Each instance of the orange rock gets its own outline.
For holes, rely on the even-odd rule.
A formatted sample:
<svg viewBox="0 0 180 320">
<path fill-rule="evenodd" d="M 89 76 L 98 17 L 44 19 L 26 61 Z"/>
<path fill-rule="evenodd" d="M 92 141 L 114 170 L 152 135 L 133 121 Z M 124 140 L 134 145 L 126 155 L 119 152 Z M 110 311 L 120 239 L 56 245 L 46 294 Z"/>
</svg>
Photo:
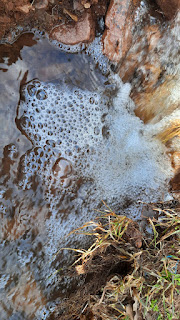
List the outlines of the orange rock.
<svg viewBox="0 0 180 320">
<path fill-rule="evenodd" d="M 180 0 L 156 0 L 157 3 L 163 12 L 165 16 L 169 19 L 172 19 L 180 9 Z"/>
<path fill-rule="evenodd" d="M 51 39 L 56 40 L 67 45 L 74 45 L 83 42 L 89 42 L 93 40 L 95 36 L 95 26 L 90 12 L 86 12 L 83 17 L 83 18 L 73 25 L 60 25 L 56 27 L 51 31 L 50 36 Z"/>
<path fill-rule="evenodd" d="M 161 68 L 159 58 L 156 52 L 155 52 L 157 44 L 161 38 L 161 34 L 158 25 L 154 25 L 150 26 L 145 26 L 142 36 L 137 39 L 134 44 L 129 51 L 127 55 L 125 60 L 121 63 L 119 74 L 122 80 L 125 82 L 131 81 L 131 80 L 136 70 L 136 74 L 141 74 L 141 86 L 148 91 L 153 89 L 154 91 L 154 86 L 158 80 L 159 76 L 161 72 Z"/>
<path fill-rule="evenodd" d="M 132 42 L 132 30 L 134 22 L 134 18 L 135 10 L 139 1 L 125 0 L 120 1 L 116 0 L 111 0 L 106 17 L 105 21 L 106 29 L 103 35 L 103 50 L 105 55 L 111 60 L 115 62 L 118 62 L 126 56 L 126 54 L 130 47 Z"/>
<path fill-rule="evenodd" d="M 144 92 L 136 93 L 132 97 L 137 107 L 135 110 L 135 114 L 142 120 L 146 123 L 149 122 L 155 123 L 159 121 L 166 116 L 170 115 L 173 111 L 179 108 L 179 101 L 178 96 L 172 94 L 174 90 L 175 92 L 175 89 L 179 90 L 179 80 L 172 76 L 166 78 L 163 84 L 162 84 L 153 91 L 148 91 Z"/>
</svg>

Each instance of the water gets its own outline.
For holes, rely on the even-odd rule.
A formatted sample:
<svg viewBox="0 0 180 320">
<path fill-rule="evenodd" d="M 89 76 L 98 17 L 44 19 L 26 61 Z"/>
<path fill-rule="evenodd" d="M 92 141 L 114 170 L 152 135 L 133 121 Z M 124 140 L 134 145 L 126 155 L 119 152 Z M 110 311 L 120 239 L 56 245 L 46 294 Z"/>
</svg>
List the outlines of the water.
<svg viewBox="0 0 180 320">
<path fill-rule="evenodd" d="M 1 157 L 1 171 L 0 175 L 1 185 L 0 195 L 1 215 L 0 238 L 1 243 L 0 258 L 0 319 L 27 319 L 47 319 L 57 302 L 72 288 L 72 283 L 64 271 L 59 278 L 55 275 L 49 276 L 57 269 L 68 264 L 71 260 L 71 255 L 66 249 L 53 260 L 53 256 L 59 248 L 83 246 L 85 239 L 79 236 L 66 237 L 69 232 L 96 216 L 94 209 L 100 208 L 102 199 L 118 211 L 138 219 L 141 213 L 141 205 L 137 205 L 137 200 L 146 201 L 158 201 L 168 194 L 168 182 L 172 174 L 170 160 L 166 153 L 166 148 L 153 136 L 154 132 L 151 126 L 146 125 L 134 115 L 134 105 L 129 96 L 131 88 L 129 84 L 123 85 L 118 76 L 112 75 L 107 60 L 101 57 L 97 38 L 87 51 L 78 54 L 64 53 L 44 38 L 35 37 L 31 34 L 24 34 L 12 45 L 1 45 L 0 84 L 1 99 L 0 103 L 1 117 L 0 135 Z"/>
</svg>

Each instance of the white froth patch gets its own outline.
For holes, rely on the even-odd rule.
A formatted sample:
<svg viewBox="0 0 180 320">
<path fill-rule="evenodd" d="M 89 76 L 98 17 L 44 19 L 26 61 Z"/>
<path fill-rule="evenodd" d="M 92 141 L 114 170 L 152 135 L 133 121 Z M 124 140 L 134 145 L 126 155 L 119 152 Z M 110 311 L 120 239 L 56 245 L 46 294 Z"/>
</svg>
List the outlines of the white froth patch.
<svg viewBox="0 0 180 320">
<path fill-rule="evenodd" d="M 165 149 L 160 142 L 152 138 L 151 132 L 147 133 L 146 127 L 139 118 L 136 117 L 127 110 L 126 105 L 128 103 L 127 94 L 129 88 L 125 89 L 126 85 L 125 85 L 114 100 L 114 108 L 109 113 L 109 123 L 110 133 L 108 141 L 103 146 L 103 151 L 94 170 L 97 189 L 101 190 L 102 196 L 106 197 L 110 200 L 114 198 L 119 199 L 126 196 L 133 198 L 139 197 L 139 199 L 147 201 L 152 200 L 161 195 L 163 188 L 166 179 L 170 178 L 171 174 L 170 164 L 168 158 L 165 154 Z"/>
<path fill-rule="evenodd" d="M 129 97 L 130 85 L 123 85 L 118 76 L 110 79 L 118 88 L 118 93 L 113 97 L 107 98 L 102 91 L 91 92 L 65 86 L 56 86 L 50 83 L 46 84 L 36 80 L 31 81 L 23 88 L 18 112 L 17 123 L 18 127 L 31 141 L 33 147 L 21 159 L 20 167 L 22 171 L 19 181 L 19 187 L 24 190 L 33 188 L 32 181 L 38 180 L 43 191 L 41 195 L 49 206 L 50 214 L 43 225 L 46 238 L 43 245 L 47 260 L 61 248 L 74 247 L 83 247 L 83 243 L 89 241 L 80 235 L 74 234 L 68 236 L 69 232 L 81 226 L 86 222 L 94 219 L 97 214 L 94 210 L 99 207 L 101 200 L 105 200 L 109 206 L 132 218 L 139 218 L 141 214 L 141 208 L 137 205 L 137 201 L 155 201 L 162 199 L 162 195 L 167 193 L 168 187 L 167 183 L 171 175 L 171 166 L 170 161 L 166 155 L 166 149 L 158 140 L 153 137 L 154 132 L 151 126 L 145 126 L 141 120 L 135 116 L 133 111 L 135 106 Z M 62 251 L 61 266 L 71 263 L 72 255 L 69 251 Z M 120 210 L 127 199 L 131 205 L 126 211 Z M 51 279 L 46 281 L 54 281 L 55 274 Z"/>
<path fill-rule="evenodd" d="M 111 105 L 107 106 L 107 98 L 105 99 L 102 92 L 93 93 L 79 89 L 74 89 L 66 87 L 57 87 L 52 84 L 44 84 L 36 80 L 27 84 L 23 91 L 25 102 L 21 101 L 19 109 L 19 122 L 21 128 L 31 140 L 34 146 L 44 149 L 43 155 L 47 160 L 46 167 L 39 168 L 39 174 L 43 173 L 41 178 L 46 186 L 47 200 L 54 203 L 56 197 L 51 194 L 52 186 L 62 194 L 64 192 L 68 193 L 69 181 L 80 178 L 87 181 L 91 181 L 91 192 L 85 200 L 93 203 L 94 207 L 103 199 L 107 199 L 109 203 L 116 201 L 120 204 L 126 196 L 133 200 L 156 201 L 160 198 L 167 187 L 167 182 L 171 175 L 171 166 L 164 147 L 159 141 L 152 137 L 151 130 L 146 127 L 133 113 L 134 106 L 129 97 L 130 88 L 129 84 L 123 85 L 117 77 L 113 80 L 119 86 L 119 90 Z M 57 170 L 63 169 L 58 166 L 62 163 L 69 163 L 69 167 L 73 166 L 73 171 L 61 180 L 62 174 L 58 175 Z M 55 163 L 58 165 L 53 175 Z"/>
</svg>

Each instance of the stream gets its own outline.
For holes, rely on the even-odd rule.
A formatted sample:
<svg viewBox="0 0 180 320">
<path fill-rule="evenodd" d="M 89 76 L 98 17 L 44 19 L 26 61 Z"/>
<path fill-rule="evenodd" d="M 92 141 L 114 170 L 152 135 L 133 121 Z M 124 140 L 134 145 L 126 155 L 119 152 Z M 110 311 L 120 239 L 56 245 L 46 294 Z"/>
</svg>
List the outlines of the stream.
<svg viewBox="0 0 180 320">
<path fill-rule="evenodd" d="M 68 52 L 48 41 L 46 37 L 36 33 L 24 33 L 12 45 L 0 44 L 0 122 L 0 154 L 1 158 L 0 217 L 0 320 L 13 320 L 48 319 L 55 306 L 72 291 L 73 285 L 65 273 L 59 277 L 55 271 L 66 266 L 72 261 L 72 253 L 66 250 L 53 257 L 61 247 L 83 247 L 87 241 L 83 236 L 77 235 L 68 236 L 69 232 L 90 220 L 95 219 L 98 214 L 95 210 L 103 208 L 102 199 L 114 210 L 137 220 L 141 218 L 142 202 L 153 202 L 170 198 L 168 183 L 173 174 L 170 160 L 165 146 L 155 137 L 153 124 L 145 125 L 134 113 L 135 106 L 129 95 L 132 87 L 127 83 L 123 84 L 120 78 L 112 72 L 112 67 L 101 51 L 100 39 L 96 38 L 93 43 L 85 48 Z"/>
</svg>

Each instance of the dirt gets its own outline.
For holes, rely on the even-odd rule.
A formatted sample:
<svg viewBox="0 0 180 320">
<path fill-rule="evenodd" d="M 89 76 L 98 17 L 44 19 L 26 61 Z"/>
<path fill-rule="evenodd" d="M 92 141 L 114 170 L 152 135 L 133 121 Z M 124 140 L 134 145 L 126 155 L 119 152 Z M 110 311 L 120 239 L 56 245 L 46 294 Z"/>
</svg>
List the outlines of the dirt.
<svg viewBox="0 0 180 320">
<path fill-rule="evenodd" d="M 153 244 L 153 236 L 145 236 L 145 234 L 141 234 L 141 239 L 143 238 L 142 248 L 137 248 L 135 242 L 132 242 L 132 229 L 134 229 L 134 235 L 140 232 L 137 224 L 135 229 L 134 221 L 130 221 L 129 229 L 118 242 L 116 238 L 107 239 L 105 244 L 99 247 L 96 247 L 94 251 L 89 251 L 88 255 L 80 260 L 71 270 L 73 276 L 74 272 L 79 276 L 79 280 L 82 284 L 79 289 L 74 292 L 59 306 L 52 316 L 52 320 L 103 320 L 118 319 L 119 315 L 128 314 L 133 314 L 129 319 L 148 319 L 153 320 L 157 319 L 158 315 L 154 310 L 149 310 L 147 316 L 143 317 L 143 304 L 138 306 L 137 295 L 141 300 L 146 299 L 146 289 L 151 287 L 156 279 L 155 273 L 163 275 L 163 260 L 167 268 L 176 265 L 176 272 L 177 276 L 180 272 L 180 267 L 176 260 L 173 260 L 173 255 L 178 257 L 179 241 L 176 236 L 171 236 L 163 241 L 157 246 Z M 167 227 L 166 219 L 163 226 L 163 220 L 157 228 L 158 234 L 157 241 L 162 238 Z M 178 211 L 176 204 L 166 204 L 158 203 L 157 208 L 170 212 L 172 210 L 167 208 L 173 206 Z M 178 313 L 179 298 L 176 292 L 174 292 L 174 307 L 175 313 Z M 163 319 L 167 319 L 160 301 L 159 307 L 163 309 L 157 311 L 162 313 Z M 139 285 L 143 283 L 143 289 L 139 291 Z M 98 231 L 101 236 L 101 230 L 96 229 L 96 238 Z M 173 232 L 170 226 L 167 233 Z"/>
<path fill-rule="evenodd" d="M 76 266 L 76 271 L 80 278 L 84 278 L 84 283 L 80 290 L 77 290 L 73 293 L 71 295 L 68 300 L 61 304 L 55 312 L 54 315 L 57 320 L 83 319 L 79 317 L 86 303 L 90 301 L 92 296 L 97 294 L 100 298 L 102 294 L 102 289 L 110 279 L 117 275 L 123 277 L 132 272 L 133 268 L 133 261 L 130 260 L 128 255 L 122 255 L 121 248 L 112 243 L 112 245 L 108 245 L 105 249 L 101 250 L 102 249 L 97 250 L 84 263 Z M 92 313 L 89 307 L 85 311 L 86 316 L 84 319 L 91 319 Z M 131 246 L 129 244 L 124 246 L 127 250 L 131 251 Z"/>
<path fill-rule="evenodd" d="M 14 41 L 16 37 L 20 32 L 28 30 L 32 30 L 34 28 L 49 33 L 55 26 L 60 25 L 70 25 L 74 26 L 76 24 L 77 20 L 82 19 L 83 15 L 87 12 L 92 13 L 93 19 L 96 24 L 96 29 L 98 33 L 98 21 L 105 16 L 107 9 L 108 4 L 109 0 L 97 0 L 99 1 L 91 0 L 87 1 L 79 0 L 75 1 L 69 0 L 61 0 L 63 1 L 55 0 L 10 0 L 2 0 L 0 4 L 0 38 L 8 42 Z"/>
</svg>

